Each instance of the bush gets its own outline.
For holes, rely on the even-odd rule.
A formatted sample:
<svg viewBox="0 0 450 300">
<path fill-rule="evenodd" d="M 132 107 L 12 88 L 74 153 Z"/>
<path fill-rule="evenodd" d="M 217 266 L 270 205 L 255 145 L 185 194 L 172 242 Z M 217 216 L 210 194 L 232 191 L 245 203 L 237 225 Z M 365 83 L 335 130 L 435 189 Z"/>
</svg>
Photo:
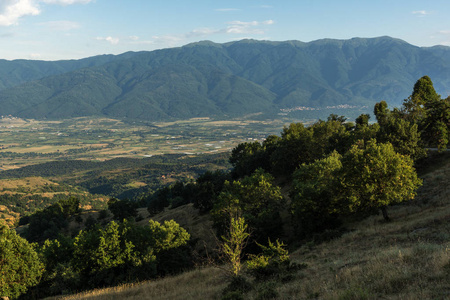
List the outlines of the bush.
<svg viewBox="0 0 450 300">
<path fill-rule="evenodd" d="M 250 273 L 258 280 L 266 279 L 267 278 L 280 273 L 288 269 L 290 264 L 290 260 L 289 258 L 288 251 L 284 249 L 285 245 L 277 239 L 276 245 L 269 240 L 267 247 L 262 245 L 258 244 L 262 249 L 262 253 L 258 255 L 249 255 L 250 258 L 247 262 L 247 266 Z"/>
</svg>

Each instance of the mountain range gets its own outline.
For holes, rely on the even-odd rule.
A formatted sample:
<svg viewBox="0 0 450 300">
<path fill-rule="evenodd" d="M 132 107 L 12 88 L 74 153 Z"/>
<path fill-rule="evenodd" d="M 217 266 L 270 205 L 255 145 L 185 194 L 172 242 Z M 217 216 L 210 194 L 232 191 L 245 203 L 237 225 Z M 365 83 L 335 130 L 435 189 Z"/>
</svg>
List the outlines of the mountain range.
<svg viewBox="0 0 450 300">
<path fill-rule="evenodd" d="M 338 105 L 365 106 L 372 107 L 374 103 L 385 100 L 392 106 L 399 106 L 411 93 L 415 81 L 425 75 L 430 76 L 438 93 L 446 98 L 450 93 L 450 47 L 441 46 L 429 47 L 418 47 L 401 40 L 388 37 L 372 38 L 355 38 L 347 40 L 324 39 L 306 43 L 298 41 L 286 41 L 280 42 L 245 40 L 221 44 L 205 41 L 186 45 L 182 47 L 140 52 L 129 52 L 119 55 L 103 55 L 77 60 L 56 61 L 0 60 L 0 114 L 35 119 L 55 119 L 86 116 L 103 116 L 153 121 L 199 117 L 234 117 L 257 113 L 275 113 L 300 107 L 318 108 Z"/>
</svg>

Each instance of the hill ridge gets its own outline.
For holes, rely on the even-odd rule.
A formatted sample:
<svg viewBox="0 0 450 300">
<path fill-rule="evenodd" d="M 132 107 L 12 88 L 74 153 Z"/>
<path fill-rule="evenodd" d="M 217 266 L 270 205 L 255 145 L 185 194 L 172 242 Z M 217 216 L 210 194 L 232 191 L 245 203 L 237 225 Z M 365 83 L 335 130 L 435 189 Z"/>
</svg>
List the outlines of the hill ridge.
<svg viewBox="0 0 450 300">
<path fill-rule="evenodd" d="M 300 41 L 269 41 L 243 40 L 221 44 L 208 41 L 201 41 L 180 47 L 151 51 L 129 52 L 118 55 L 104 55 L 78 60 L 48 62 L 36 61 L 0 61 L 0 99 L 0 115 L 11 115 L 27 118 L 46 118 L 55 119 L 96 115 L 153 121 L 199 117 L 233 117 L 256 113 L 265 113 L 272 116 L 284 109 L 302 106 L 311 107 L 322 107 L 345 104 L 371 107 L 376 102 L 384 100 L 397 107 L 411 93 L 410 88 L 417 79 L 424 75 L 431 77 L 438 92 L 445 97 L 450 93 L 450 47 L 417 47 L 399 39 L 384 36 L 375 38 L 354 38 L 347 40 L 323 39 L 305 43 Z"/>
</svg>

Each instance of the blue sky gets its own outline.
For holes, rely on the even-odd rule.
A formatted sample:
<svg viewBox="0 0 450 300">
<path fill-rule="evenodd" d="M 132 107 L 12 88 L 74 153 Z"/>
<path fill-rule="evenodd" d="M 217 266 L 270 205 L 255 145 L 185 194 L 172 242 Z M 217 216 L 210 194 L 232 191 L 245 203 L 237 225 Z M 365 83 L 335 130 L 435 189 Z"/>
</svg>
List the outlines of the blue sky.
<svg viewBox="0 0 450 300">
<path fill-rule="evenodd" d="M 226 1 L 214 0 L 22 0 L 0 0 L 0 59 L 35 59 L 46 60 L 75 59 L 102 54 L 118 54 L 129 51 L 152 50 L 180 46 L 200 40 L 209 40 L 220 43 L 247 38 L 278 41 L 287 40 L 298 40 L 306 42 L 324 38 L 347 39 L 354 37 L 374 37 L 386 35 L 402 39 L 416 46 L 450 45 L 450 1 L 446 0 L 419 1 L 415 0 L 276 0 L 259 1 L 255 0 Z"/>
</svg>

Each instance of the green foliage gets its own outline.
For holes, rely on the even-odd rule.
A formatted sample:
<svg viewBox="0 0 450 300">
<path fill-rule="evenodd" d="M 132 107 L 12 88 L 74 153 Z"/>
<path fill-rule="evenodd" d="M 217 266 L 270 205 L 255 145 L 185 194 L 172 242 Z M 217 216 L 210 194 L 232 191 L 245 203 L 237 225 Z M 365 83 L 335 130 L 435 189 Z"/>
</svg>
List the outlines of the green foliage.
<svg viewBox="0 0 450 300">
<path fill-rule="evenodd" d="M 151 220 L 148 226 L 137 226 L 125 221 L 120 224 L 112 221 L 104 228 L 96 227 L 90 230 L 82 231 L 74 238 L 74 248 L 71 263 L 75 269 L 80 275 L 84 286 L 110 285 L 128 281 L 143 280 L 156 275 L 159 256 L 165 254 L 165 260 L 175 259 L 181 252 L 171 252 L 176 257 L 171 257 L 169 251 L 185 245 L 191 236 L 172 219 L 161 224 Z M 173 270 L 187 266 L 185 265 L 173 265 Z M 180 264 L 187 263 L 182 260 Z"/>
<path fill-rule="evenodd" d="M 418 178 L 414 168 L 412 159 L 408 156 L 402 155 L 396 152 L 390 143 L 384 144 L 378 143 L 374 140 L 371 140 L 366 143 L 362 142 L 353 146 L 342 158 L 342 169 L 336 176 L 341 179 L 341 186 L 342 192 L 339 201 L 344 201 L 343 207 L 351 212 L 369 208 L 381 208 L 382 210 L 389 205 L 413 199 L 416 194 L 416 190 L 420 186 L 422 181 Z M 387 219 L 387 213 L 383 216 Z"/>
<path fill-rule="evenodd" d="M 436 147 L 440 150 L 446 149 L 450 138 L 450 99 L 441 99 L 441 96 L 436 93 L 432 81 L 427 75 L 418 80 L 414 86 L 413 92 L 409 98 L 403 101 L 402 116 L 414 123 L 418 125 L 418 129 L 421 134 L 423 142 L 431 147 Z"/>
<path fill-rule="evenodd" d="M 281 136 L 281 141 L 271 157 L 274 165 L 274 170 L 276 173 L 290 175 L 302 162 L 310 162 L 315 158 L 314 151 L 312 147 L 313 132 L 306 127 L 301 123 L 292 123 L 288 127 L 284 127 Z"/>
<path fill-rule="evenodd" d="M 233 177 L 240 178 L 252 174 L 256 169 L 260 167 L 264 150 L 262 145 L 258 142 L 253 142 L 249 143 L 242 143 L 237 146 L 233 149 L 229 160 L 233 168 Z"/>
<path fill-rule="evenodd" d="M 222 237 L 221 251 L 226 260 L 230 263 L 232 273 L 235 277 L 239 275 L 241 270 L 241 260 L 243 256 L 243 251 L 246 244 L 247 240 L 250 235 L 248 232 L 247 225 L 244 218 L 240 217 L 235 218 L 231 217 L 229 230 L 226 235 Z"/>
<path fill-rule="evenodd" d="M 190 234 L 177 223 L 173 220 L 166 221 L 162 224 L 153 220 L 149 220 L 149 235 L 150 239 L 149 244 L 155 251 L 156 253 L 185 245 L 190 238 Z"/>
<path fill-rule="evenodd" d="M 201 213 L 209 212 L 213 208 L 213 204 L 222 190 L 224 185 L 225 181 L 230 180 L 230 174 L 219 170 L 213 172 L 208 171 L 198 177 L 196 181 L 196 193 L 193 201 L 194 207 L 199 209 Z"/>
<path fill-rule="evenodd" d="M 368 114 L 362 114 L 357 118 L 356 118 L 355 122 L 358 127 L 358 125 L 361 126 L 368 126 L 369 124 L 370 115 Z"/>
<path fill-rule="evenodd" d="M 55 239 L 62 230 L 67 228 L 70 217 L 74 216 L 80 212 L 79 203 L 78 199 L 73 197 L 68 199 L 62 199 L 41 211 L 36 212 L 30 216 L 28 229 L 26 232 L 27 239 L 33 241 L 43 241 L 46 239 Z"/>
<path fill-rule="evenodd" d="M 62 118 L 93 115 L 105 115 L 110 117 L 151 120 L 163 120 L 209 116 L 241 116 L 253 113 L 265 112 L 272 115 L 280 109 L 293 109 L 299 106 L 311 107 L 339 105 L 345 103 L 360 105 L 372 103 L 379 99 L 391 99 L 396 105 L 406 93 L 412 83 L 410 78 L 419 72 L 432 69 L 439 70 L 439 85 L 445 87 L 449 72 L 448 53 L 439 49 L 422 49 L 388 37 L 369 39 L 354 39 L 346 41 L 323 40 L 306 43 L 292 41 L 284 42 L 255 42 L 241 41 L 224 44 L 205 45 L 200 43 L 177 48 L 149 52 L 129 53 L 117 56 L 97 56 L 85 60 L 52 62 L 20 61 L 2 62 L 0 70 L 0 93 L 3 115 L 11 114 L 29 118 Z M 441 57 L 430 64 L 430 56 Z M 391 55 L 394 50 L 397 55 Z"/>
<path fill-rule="evenodd" d="M 122 221 L 120 220 L 131 218 L 135 218 L 138 214 L 137 210 L 138 206 L 137 202 L 127 199 L 120 200 L 112 198 L 108 202 L 108 208 L 114 216 L 114 219 L 118 220 Z"/>
<path fill-rule="evenodd" d="M 380 128 L 376 134 L 376 139 L 382 143 L 390 143 L 394 146 L 395 151 L 404 155 L 408 155 L 414 160 L 418 160 L 426 156 L 426 152 L 423 146 L 423 144 L 417 123 L 411 122 L 407 119 L 402 117 L 402 113 L 397 110 L 391 111 L 387 108 L 387 104 L 384 100 L 375 105 L 374 111 Z M 375 139 L 375 136 L 371 137 Z"/>
<path fill-rule="evenodd" d="M 247 267 L 250 272 L 257 280 L 261 280 L 276 276 L 283 272 L 287 271 L 289 267 L 290 263 L 288 252 L 285 248 L 286 245 L 278 240 L 276 240 L 276 244 L 271 242 L 269 238 L 268 242 L 268 246 L 258 244 L 261 248 L 262 252 L 258 255 L 254 255 L 250 254 L 247 263 Z"/>
<path fill-rule="evenodd" d="M 321 159 L 335 150 L 341 153 L 345 152 L 350 146 L 352 142 L 352 127 L 344 124 L 345 118 L 331 115 L 327 121 L 319 121 L 306 128 L 302 123 L 293 124 L 284 128 L 276 148 L 271 156 L 272 162 L 274 166 L 273 170 L 277 174 L 290 176 L 302 163 L 310 163 L 317 159 Z"/>
<path fill-rule="evenodd" d="M 44 270 L 44 267 L 37 254 L 33 245 L 29 244 L 26 240 L 17 235 L 15 231 L 10 229 L 5 225 L 0 222 L 0 295 L 15 299 L 22 294 L 26 292 L 28 288 L 38 283 Z"/>
<path fill-rule="evenodd" d="M 248 223 L 253 239 L 260 241 L 267 239 L 267 237 L 276 238 L 281 234 L 282 228 L 282 221 L 280 215 L 280 211 L 283 207 L 285 202 L 279 186 L 274 185 L 272 176 L 261 169 L 257 169 L 251 176 L 248 176 L 239 181 L 225 182 L 225 185 L 214 206 L 212 213 L 215 224 L 221 234 L 227 231 L 230 216 L 241 215 Z M 271 223 L 266 221 L 271 219 Z"/>
<path fill-rule="evenodd" d="M 373 139 L 366 142 L 361 140 L 342 156 L 335 152 L 323 159 L 317 160 L 309 164 L 304 164 L 294 173 L 291 210 L 293 215 L 293 219 L 299 234 L 304 235 L 330 228 L 335 228 L 339 223 L 339 215 L 370 210 L 376 208 L 381 209 L 384 217 L 388 219 L 386 206 L 413 199 L 417 189 L 421 184 L 421 180 L 417 177 L 411 157 L 396 153 L 392 144 L 378 143 Z"/>
<path fill-rule="evenodd" d="M 297 229 L 297 235 L 304 235 L 334 227 L 338 224 L 336 208 L 338 204 L 335 199 L 338 192 L 338 183 L 339 177 L 335 176 L 342 169 L 341 155 L 336 152 L 334 152 L 327 157 L 313 162 L 309 164 L 302 164 L 295 172 L 293 176 L 293 188 L 291 194 L 291 210 L 293 217 L 294 224 Z"/>
</svg>

